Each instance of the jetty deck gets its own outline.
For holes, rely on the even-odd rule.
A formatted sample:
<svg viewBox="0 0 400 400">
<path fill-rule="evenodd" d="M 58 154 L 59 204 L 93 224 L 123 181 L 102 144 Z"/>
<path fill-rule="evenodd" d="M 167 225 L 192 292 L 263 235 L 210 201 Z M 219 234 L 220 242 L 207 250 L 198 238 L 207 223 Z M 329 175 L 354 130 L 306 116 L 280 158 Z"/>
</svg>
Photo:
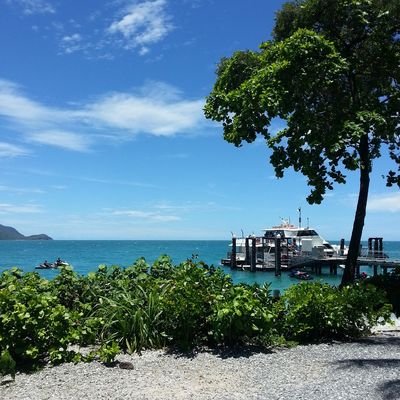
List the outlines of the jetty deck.
<svg viewBox="0 0 400 400">
<path fill-rule="evenodd" d="M 291 259 L 289 264 L 281 264 L 280 269 L 283 271 L 289 271 L 293 269 L 304 268 L 310 268 L 313 270 L 328 267 L 328 268 L 344 266 L 346 260 L 346 256 L 337 256 L 335 257 L 326 257 L 322 258 L 318 257 L 303 257 L 300 259 L 296 260 L 296 256 Z M 400 267 L 400 260 L 368 257 L 362 256 L 357 259 L 357 266 L 363 266 L 380 267 L 383 269 L 390 269 Z M 275 271 L 276 268 L 274 263 L 257 263 L 255 267 L 255 271 Z M 249 264 L 243 264 L 237 266 L 235 269 L 245 270 L 250 271 L 253 267 Z"/>
</svg>

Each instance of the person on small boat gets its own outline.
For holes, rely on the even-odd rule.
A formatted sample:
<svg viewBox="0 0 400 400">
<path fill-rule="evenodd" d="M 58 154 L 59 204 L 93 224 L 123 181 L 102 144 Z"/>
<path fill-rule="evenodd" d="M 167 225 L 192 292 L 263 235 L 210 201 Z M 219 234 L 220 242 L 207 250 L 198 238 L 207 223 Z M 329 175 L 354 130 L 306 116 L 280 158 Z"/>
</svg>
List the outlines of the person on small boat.
<svg viewBox="0 0 400 400">
<path fill-rule="evenodd" d="M 59 256 L 55 262 L 55 264 L 57 267 L 66 266 L 69 264 L 66 261 L 62 260 L 61 259 Z"/>
<path fill-rule="evenodd" d="M 307 272 L 298 270 L 297 270 L 290 272 L 290 276 L 296 278 L 300 280 L 309 280 L 313 279 Z"/>
<path fill-rule="evenodd" d="M 43 263 L 36 267 L 34 268 L 39 269 L 50 269 L 54 268 L 54 264 L 49 263 L 46 259 Z"/>
</svg>

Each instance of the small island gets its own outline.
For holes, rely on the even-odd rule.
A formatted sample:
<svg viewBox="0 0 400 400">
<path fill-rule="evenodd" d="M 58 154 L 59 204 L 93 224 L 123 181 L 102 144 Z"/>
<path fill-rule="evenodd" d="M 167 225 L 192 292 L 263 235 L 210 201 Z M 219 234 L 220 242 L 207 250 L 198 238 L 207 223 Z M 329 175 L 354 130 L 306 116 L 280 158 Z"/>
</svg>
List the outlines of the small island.
<svg viewBox="0 0 400 400">
<path fill-rule="evenodd" d="M 5 226 L 0 224 L 0 240 L 53 240 L 52 238 L 45 234 L 38 234 L 27 236 L 24 235 L 19 232 L 14 228 L 13 227 Z"/>
</svg>

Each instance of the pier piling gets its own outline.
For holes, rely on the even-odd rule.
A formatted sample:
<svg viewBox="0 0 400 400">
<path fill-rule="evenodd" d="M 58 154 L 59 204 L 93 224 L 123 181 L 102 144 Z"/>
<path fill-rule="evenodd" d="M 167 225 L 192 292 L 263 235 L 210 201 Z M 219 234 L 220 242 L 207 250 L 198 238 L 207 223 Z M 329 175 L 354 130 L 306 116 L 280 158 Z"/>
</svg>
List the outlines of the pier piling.
<svg viewBox="0 0 400 400">
<path fill-rule="evenodd" d="M 276 237 L 275 240 L 275 276 L 280 276 L 281 274 L 281 239 L 280 237 Z"/>
<path fill-rule="evenodd" d="M 256 238 L 254 237 L 251 239 L 252 243 L 251 260 L 251 271 L 254 272 L 256 271 Z"/>
<path fill-rule="evenodd" d="M 236 269 L 237 265 L 236 258 L 236 237 L 232 237 L 232 244 L 231 261 L 231 267 L 232 269 Z"/>
</svg>

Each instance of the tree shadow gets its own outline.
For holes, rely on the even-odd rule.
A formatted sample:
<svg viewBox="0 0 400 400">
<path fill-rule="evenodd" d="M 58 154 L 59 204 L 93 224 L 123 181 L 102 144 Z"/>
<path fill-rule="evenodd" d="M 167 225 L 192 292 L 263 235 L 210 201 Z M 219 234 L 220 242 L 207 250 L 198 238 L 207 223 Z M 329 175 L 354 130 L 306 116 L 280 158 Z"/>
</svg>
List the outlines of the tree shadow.
<svg viewBox="0 0 400 400">
<path fill-rule="evenodd" d="M 216 356 L 223 359 L 236 358 L 249 358 L 254 355 L 259 354 L 270 354 L 274 353 L 273 349 L 255 345 L 240 345 L 236 346 L 221 346 L 209 348 L 207 347 L 196 348 L 194 349 L 184 350 L 177 348 L 170 348 L 166 349 L 166 354 L 172 355 L 178 358 L 180 357 L 185 358 L 192 359 L 196 358 L 198 354 L 203 353 L 208 353 Z"/>
<path fill-rule="evenodd" d="M 385 400 L 390 400 L 399 399 L 400 397 L 400 380 L 389 380 L 379 385 L 379 389 L 382 393 L 382 398 Z"/>
<path fill-rule="evenodd" d="M 360 338 L 352 341 L 352 342 L 361 343 L 364 345 L 381 345 L 388 346 L 386 345 L 400 346 L 400 335 L 396 334 L 388 333 L 384 333 L 386 334 L 380 334 L 376 336 L 369 336 L 364 338 Z"/>
<path fill-rule="evenodd" d="M 379 358 L 381 359 L 348 359 L 336 361 L 340 368 L 350 368 L 354 367 L 365 368 L 377 368 L 375 367 L 384 368 L 396 368 L 400 367 L 400 359 L 396 358 L 385 359 Z"/>
<path fill-rule="evenodd" d="M 379 358 L 381 359 L 349 359 L 337 361 L 336 364 L 338 364 L 340 368 L 350 369 L 355 367 L 364 368 L 373 368 L 394 369 L 398 369 L 400 366 L 400 358 L 391 358 L 385 359 Z M 381 392 L 382 398 L 384 400 L 391 400 L 400 399 L 400 380 L 388 380 L 378 385 L 377 390 Z"/>
</svg>

